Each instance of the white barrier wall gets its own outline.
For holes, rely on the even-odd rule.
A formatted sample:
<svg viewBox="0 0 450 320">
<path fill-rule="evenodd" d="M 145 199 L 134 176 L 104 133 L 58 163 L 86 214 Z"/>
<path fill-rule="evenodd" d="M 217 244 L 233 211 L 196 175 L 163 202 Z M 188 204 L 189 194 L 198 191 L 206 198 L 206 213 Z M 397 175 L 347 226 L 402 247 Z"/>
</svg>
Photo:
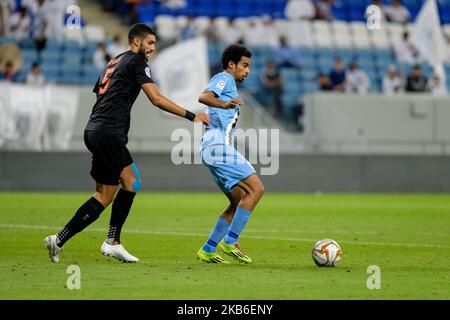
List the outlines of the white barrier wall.
<svg viewBox="0 0 450 320">
<path fill-rule="evenodd" d="M 320 93 L 305 96 L 304 100 L 305 106 L 304 116 L 305 136 L 311 149 L 320 152 L 334 152 L 408 154 L 450 154 L 450 98 L 442 97 L 434 97 L 423 94 L 408 94 L 396 96 L 370 95 L 364 96 L 329 93 Z"/>
<path fill-rule="evenodd" d="M 18 84 L 12 84 L 4 82 L 0 84 L 0 147 L 9 150 L 32 150 L 36 151 L 49 150 L 66 150 L 69 146 L 78 105 L 79 99 L 79 93 L 77 88 L 72 88 L 61 86 L 50 85 L 44 86 L 29 86 Z"/>
<path fill-rule="evenodd" d="M 405 95 L 389 97 L 380 95 L 371 95 L 363 96 L 328 93 L 305 95 L 304 134 L 292 134 L 283 130 L 279 131 L 279 149 L 281 153 L 333 153 L 446 155 L 450 154 L 450 98 L 434 98 L 428 95 Z M 89 87 L 48 86 L 37 88 L 21 85 L 0 84 L 0 150 L 85 150 L 83 139 L 83 132 L 95 101 L 95 95 Z M 194 137 L 194 126 L 190 122 L 162 111 L 152 105 L 145 94 L 141 93 L 133 107 L 131 115 L 131 126 L 129 134 L 129 147 L 132 151 L 155 152 L 170 152 L 180 141 L 171 141 L 172 134 L 177 130 L 184 130 L 191 135 L 192 150 L 196 155 L 201 132 L 197 132 L 198 138 Z M 276 128 L 277 126 L 266 113 L 262 112 L 255 101 L 242 93 L 245 102 L 238 124 L 240 128 Z"/>
</svg>

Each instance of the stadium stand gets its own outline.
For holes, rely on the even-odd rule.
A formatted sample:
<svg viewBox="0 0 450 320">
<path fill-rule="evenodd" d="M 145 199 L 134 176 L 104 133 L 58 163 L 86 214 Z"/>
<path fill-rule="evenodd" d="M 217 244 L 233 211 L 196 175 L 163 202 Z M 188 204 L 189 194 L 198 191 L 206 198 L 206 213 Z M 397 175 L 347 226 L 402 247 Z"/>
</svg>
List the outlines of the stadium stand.
<svg viewBox="0 0 450 320">
<path fill-rule="evenodd" d="M 209 27 L 211 18 L 219 35 L 224 33 L 233 26 L 237 36 L 242 39 L 249 22 L 248 17 L 257 17 L 261 20 L 263 15 L 272 17 L 279 35 L 287 37 L 290 45 L 294 47 L 300 58 L 302 68 L 298 69 L 282 67 L 280 71 L 285 83 L 282 96 L 283 114 L 286 121 L 291 121 L 292 110 L 300 105 L 304 94 L 318 91 L 317 75 L 321 73 L 328 74 L 332 68 L 335 58 L 339 57 L 343 61 L 346 68 L 350 62 L 354 62 L 369 75 L 370 83 L 369 92 L 382 92 L 382 80 L 391 65 L 395 65 L 405 78 L 413 66 L 396 61 L 393 49 L 394 44 L 400 40 L 404 31 L 412 29 L 410 24 L 385 23 L 381 30 L 370 31 L 366 28 L 364 13 L 371 0 L 338 0 L 333 3 L 332 10 L 334 20 L 292 21 L 285 19 L 284 11 L 286 0 L 186 0 L 187 6 L 180 8 L 168 8 L 160 1 L 142 1 L 135 8 L 138 21 L 155 25 L 160 38 L 168 45 L 179 40 L 182 27 L 186 24 L 188 16 L 194 17 L 194 24 L 198 34 L 205 34 Z M 107 45 L 112 39 L 105 39 L 105 30 L 99 26 L 89 24 L 77 30 L 66 29 L 62 41 L 48 39 L 44 50 L 39 53 L 32 41 L 24 41 L 18 42 L 7 36 L 0 37 L 0 43 L 17 43 L 23 51 L 24 63 L 17 79 L 23 83 L 34 62 L 39 62 L 46 82 L 82 85 L 91 85 L 98 77 L 98 70 L 94 65 L 92 57 L 100 40 Z M 253 46 L 252 74 L 241 86 L 255 96 L 264 105 L 267 101 L 259 78 L 268 59 L 273 61 L 276 49 L 266 46 Z M 450 37 L 450 0 L 437 0 L 443 31 Z M 207 47 L 212 71 L 214 69 L 226 42 L 222 41 L 215 42 L 210 41 Z M 131 7 L 118 0 L 107 1 L 109 10 L 115 11 L 120 15 L 131 14 Z M 408 8 L 413 22 L 419 11 L 422 1 L 406 0 L 402 3 Z M 424 75 L 430 79 L 433 75 L 433 69 L 427 63 L 420 63 Z M 447 86 L 450 91 L 450 62 L 444 67 L 447 74 Z M 16 11 L 20 6 L 22 0 L 16 0 Z M 384 0 L 383 4 L 390 5 L 392 0 Z"/>
</svg>

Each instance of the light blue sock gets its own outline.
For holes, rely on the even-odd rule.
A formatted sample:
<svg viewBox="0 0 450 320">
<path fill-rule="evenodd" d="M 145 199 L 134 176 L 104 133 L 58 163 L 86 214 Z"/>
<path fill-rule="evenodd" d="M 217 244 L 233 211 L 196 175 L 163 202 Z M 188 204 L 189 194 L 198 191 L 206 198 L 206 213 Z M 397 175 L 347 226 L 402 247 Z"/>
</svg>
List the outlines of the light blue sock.
<svg viewBox="0 0 450 320">
<path fill-rule="evenodd" d="M 248 211 L 240 207 L 237 207 L 234 218 L 233 219 L 230 226 L 228 233 L 224 238 L 224 242 L 231 245 L 236 243 L 238 238 L 240 234 L 244 228 L 251 214 L 251 211 Z"/>
<path fill-rule="evenodd" d="M 203 245 L 203 250 L 209 253 L 217 251 L 216 250 L 216 248 L 218 244 L 224 237 L 227 233 L 230 225 L 226 220 L 221 217 L 219 217 L 219 218 L 209 237 L 207 242 Z"/>
</svg>

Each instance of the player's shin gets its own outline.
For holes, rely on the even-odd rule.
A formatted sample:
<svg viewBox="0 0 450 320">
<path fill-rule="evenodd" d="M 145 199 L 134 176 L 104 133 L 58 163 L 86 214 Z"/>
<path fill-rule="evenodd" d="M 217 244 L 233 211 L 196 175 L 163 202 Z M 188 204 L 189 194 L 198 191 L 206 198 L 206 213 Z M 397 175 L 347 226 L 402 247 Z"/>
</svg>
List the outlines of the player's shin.
<svg viewBox="0 0 450 320">
<path fill-rule="evenodd" d="M 224 237 L 227 233 L 230 225 L 224 218 L 220 217 L 219 218 L 209 237 L 207 242 L 203 245 L 203 250 L 208 253 L 215 252 L 218 244 Z"/>
<path fill-rule="evenodd" d="M 237 242 L 238 238 L 245 226 L 248 221 L 251 214 L 251 211 L 249 211 L 240 207 L 237 207 L 235 215 L 230 225 L 230 227 L 227 234 L 224 239 L 224 243 L 231 245 L 235 244 Z"/>
<path fill-rule="evenodd" d="M 56 243 L 58 247 L 62 247 L 69 239 L 92 223 L 97 219 L 104 209 L 103 205 L 99 201 L 93 197 L 92 197 L 82 205 L 77 211 L 73 217 L 63 229 L 58 233 Z"/>
<path fill-rule="evenodd" d="M 131 208 L 134 198 L 136 194 L 135 192 L 128 191 L 124 189 L 120 189 L 117 194 L 115 198 L 112 206 L 112 210 L 109 228 L 106 242 L 109 244 L 120 243 L 120 238 L 121 230 L 126 220 Z"/>
</svg>

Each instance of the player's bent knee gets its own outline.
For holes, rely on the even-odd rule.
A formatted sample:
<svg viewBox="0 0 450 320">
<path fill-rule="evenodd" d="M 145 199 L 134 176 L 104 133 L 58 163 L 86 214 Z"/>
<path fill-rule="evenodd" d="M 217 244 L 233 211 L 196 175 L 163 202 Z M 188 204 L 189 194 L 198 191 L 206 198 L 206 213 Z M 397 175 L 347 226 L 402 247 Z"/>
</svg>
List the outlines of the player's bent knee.
<svg viewBox="0 0 450 320">
<path fill-rule="evenodd" d="M 258 200 L 261 198 L 265 191 L 264 185 L 261 183 L 257 183 L 252 189 L 252 196 Z"/>
<path fill-rule="evenodd" d="M 132 186 L 133 192 L 137 193 L 140 189 L 141 187 L 141 183 L 139 179 L 135 180 L 132 184 Z"/>
<path fill-rule="evenodd" d="M 131 165 L 133 171 L 135 176 L 135 179 L 132 184 L 132 188 L 135 193 L 139 191 L 141 187 L 140 176 L 135 163 L 133 162 Z"/>
</svg>

